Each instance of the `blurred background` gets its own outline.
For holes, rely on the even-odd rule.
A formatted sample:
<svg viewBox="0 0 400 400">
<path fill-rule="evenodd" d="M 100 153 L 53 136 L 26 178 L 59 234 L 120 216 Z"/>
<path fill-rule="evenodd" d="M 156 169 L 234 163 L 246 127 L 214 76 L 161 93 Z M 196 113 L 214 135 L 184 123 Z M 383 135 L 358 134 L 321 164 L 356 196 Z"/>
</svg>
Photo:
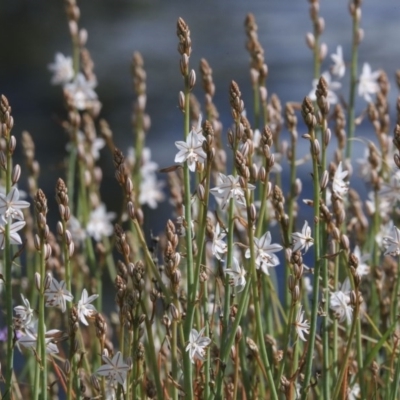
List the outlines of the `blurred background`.
<svg viewBox="0 0 400 400">
<path fill-rule="evenodd" d="M 305 44 L 305 34 L 312 30 L 307 1 L 260 0 L 236 1 L 174 1 L 82 0 L 77 2 L 81 10 L 80 28 L 88 29 L 89 38 L 87 46 L 92 55 L 99 84 L 96 90 L 103 105 L 101 114 L 109 123 L 114 133 L 116 145 L 123 149 L 133 145 L 131 114 L 133 95 L 130 72 L 131 57 L 134 51 L 140 51 L 144 59 L 147 76 L 148 99 L 147 108 L 152 124 L 146 143 L 152 150 L 152 157 L 162 168 L 171 165 L 177 150 L 173 142 L 182 139 L 182 115 L 177 106 L 178 92 L 184 87 L 179 70 L 179 55 L 177 51 L 176 22 L 180 15 L 190 26 L 193 49 L 190 64 L 197 72 L 200 59 L 205 57 L 212 68 L 216 90 L 215 102 L 220 113 L 225 133 L 231 122 L 228 93 L 229 83 L 233 79 L 239 83 L 247 109 L 251 114 L 252 98 L 249 71 L 249 56 L 245 48 L 244 18 L 251 11 L 256 17 L 259 39 L 265 50 L 265 57 L 269 70 L 267 85 L 269 94 L 277 93 L 283 104 L 288 101 L 300 101 L 310 92 L 313 75 L 312 54 Z M 67 138 L 59 123 L 65 115 L 61 87 L 50 85 L 51 75 L 47 68 L 58 51 L 70 57 L 72 51 L 63 0 L 2 0 L 0 16 L 1 50 L 0 55 L 0 92 L 7 96 L 12 107 L 15 122 L 14 133 L 19 141 L 22 130 L 28 130 L 34 138 L 42 171 L 40 185 L 52 201 L 56 181 L 59 176 L 64 177 L 63 162 Z M 364 1 L 361 26 L 365 32 L 359 55 L 359 73 L 364 62 L 369 62 L 373 71 L 383 67 L 391 82 L 392 123 L 395 116 L 395 103 L 398 93 L 394 77 L 396 69 L 400 68 L 400 56 L 398 39 L 400 35 L 400 2 L 395 0 Z M 321 1 L 320 15 L 325 18 L 326 26 L 322 39 L 328 46 L 328 54 L 335 52 L 338 44 L 342 45 L 345 61 L 350 61 L 351 39 L 351 21 L 348 11 L 348 1 Z M 101 161 L 105 166 L 103 187 L 105 203 L 112 210 L 116 191 L 121 191 L 115 182 L 111 154 L 104 148 Z M 357 128 L 356 135 L 365 137 L 373 134 L 367 120 Z M 157 220 L 157 213 L 152 213 L 156 230 L 162 230 L 168 215 Z M 340 94 L 348 99 L 348 70 Z M 367 105 L 363 99 L 357 98 L 357 113 L 361 112 Z M 203 94 L 199 82 L 194 92 L 202 102 Z M 332 63 L 328 55 L 321 70 L 327 70 Z M 353 149 L 359 154 L 365 146 L 356 142 Z M 299 133 L 304 133 L 304 127 L 300 124 Z M 24 188 L 23 176 L 20 184 Z"/>
</svg>

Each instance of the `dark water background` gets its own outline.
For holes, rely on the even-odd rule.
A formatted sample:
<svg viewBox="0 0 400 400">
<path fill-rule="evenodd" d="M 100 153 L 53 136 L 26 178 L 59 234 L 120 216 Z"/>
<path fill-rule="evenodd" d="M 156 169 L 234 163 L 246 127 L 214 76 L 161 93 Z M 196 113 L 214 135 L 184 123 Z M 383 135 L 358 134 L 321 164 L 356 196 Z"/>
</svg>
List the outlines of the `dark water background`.
<svg viewBox="0 0 400 400">
<path fill-rule="evenodd" d="M 84 0 L 77 2 L 81 9 L 80 27 L 88 30 L 89 36 L 88 47 L 92 55 L 99 84 L 97 91 L 103 105 L 101 116 L 107 119 L 115 135 L 115 141 L 120 148 L 125 149 L 132 144 L 130 117 L 133 98 L 129 68 L 133 51 L 140 51 L 144 57 L 148 86 L 148 112 L 151 116 L 152 126 L 147 139 L 154 159 L 162 167 L 172 164 L 176 149 L 173 142 L 182 138 L 182 116 L 177 107 L 178 92 L 183 87 L 179 69 L 179 56 L 177 52 L 176 21 L 180 15 L 190 26 L 193 45 L 191 65 L 197 72 L 200 58 L 205 57 L 212 67 L 217 90 L 215 99 L 225 130 L 231 123 L 228 95 L 229 82 L 233 79 L 239 83 L 247 108 L 250 113 L 252 98 L 248 69 L 249 57 L 245 49 L 244 19 L 248 12 L 254 13 L 259 27 L 259 39 L 265 50 L 265 58 L 269 68 L 267 84 L 269 94 L 278 93 L 283 104 L 287 101 L 299 101 L 310 92 L 313 72 L 311 51 L 305 45 L 305 33 L 312 30 L 308 14 L 309 3 L 305 0 L 297 1 L 282 0 L 246 1 L 138 1 L 116 0 Z M 2 0 L 0 12 L 0 92 L 7 96 L 12 106 L 15 123 L 14 134 L 19 138 L 22 130 L 28 130 L 36 141 L 38 159 L 42 169 L 40 184 L 52 202 L 56 179 L 64 174 L 62 165 L 65 152 L 66 136 L 57 121 L 65 115 L 60 87 L 51 86 L 47 65 L 53 61 L 56 51 L 70 56 L 71 48 L 63 1 L 59 0 Z M 362 25 L 366 36 L 360 47 L 360 70 L 363 62 L 369 62 L 373 70 L 380 68 L 386 69 L 392 84 L 391 99 L 392 122 L 395 115 L 395 102 L 397 91 L 394 80 L 394 73 L 400 66 L 400 0 L 366 0 L 363 5 Z M 321 14 L 327 23 L 323 38 L 332 54 L 338 44 L 342 44 L 346 62 L 350 60 L 351 36 L 351 20 L 347 10 L 348 2 L 321 0 Z M 115 198 L 121 195 L 115 180 L 110 154 L 105 149 L 102 153 L 104 199 L 110 209 L 116 209 Z M 152 214 L 148 224 L 157 231 L 162 229 L 169 214 L 164 207 Z M 365 121 L 357 130 L 356 135 L 371 137 L 372 130 Z M 367 105 L 362 99 L 357 99 L 357 108 L 359 112 Z M 306 142 L 301 140 L 299 154 L 309 150 Z M 348 98 L 347 75 L 342 82 L 345 88 L 341 93 Z M 201 100 L 203 96 L 199 83 L 194 92 Z M 355 143 L 354 148 L 359 155 L 363 150 L 363 145 Z M 308 175 L 310 166 L 300 167 L 300 173 Z M 331 62 L 328 56 L 321 70 L 327 70 Z M 304 126 L 300 125 L 299 134 L 304 133 Z"/>
</svg>

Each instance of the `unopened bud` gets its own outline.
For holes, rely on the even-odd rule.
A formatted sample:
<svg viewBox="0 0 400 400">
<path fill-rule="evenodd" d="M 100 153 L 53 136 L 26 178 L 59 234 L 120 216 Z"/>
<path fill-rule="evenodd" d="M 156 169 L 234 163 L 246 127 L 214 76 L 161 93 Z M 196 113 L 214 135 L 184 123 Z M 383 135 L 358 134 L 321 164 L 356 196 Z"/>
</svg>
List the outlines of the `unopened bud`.
<svg viewBox="0 0 400 400">
<path fill-rule="evenodd" d="M 308 47 L 312 50 L 314 49 L 315 43 L 315 38 L 313 34 L 309 32 L 309 33 L 306 34 L 306 42 Z"/>
<path fill-rule="evenodd" d="M 257 214 L 256 212 L 256 208 L 253 202 L 250 206 L 249 213 L 250 217 L 250 221 L 252 225 L 253 225 L 256 219 Z"/>
<path fill-rule="evenodd" d="M 325 170 L 322 175 L 320 183 L 320 190 L 322 191 L 327 187 L 329 180 L 329 174 L 327 170 Z"/>
<path fill-rule="evenodd" d="M 183 92 L 181 91 L 180 90 L 179 95 L 178 102 L 180 110 L 183 112 L 185 111 L 185 97 Z"/>
<path fill-rule="evenodd" d="M 35 284 L 36 288 L 40 293 L 41 283 L 41 275 L 37 272 L 36 272 L 34 277 L 35 279 Z"/>
<path fill-rule="evenodd" d="M 344 249 L 344 250 L 348 251 L 350 248 L 350 244 L 348 236 L 344 234 L 342 234 L 341 237 L 341 242 L 342 246 Z"/>
<path fill-rule="evenodd" d="M 19 164 L 17 164 L 13 167 L 12 176 L 12 185 L 14 185 L 19 181 L 21 173 L 21 168 Z"/>
<path fill-rule="evenodd" d="M 196 74 L 194 70 L 192 69 L 189 74 L 189 89 L 192 90 L 195 85 L 196 81 Z"/>
<path fill-rule="evenodd" d="M 9 154 L 13 154 L 16 147 L 16 140 L 15 136 L 12 135 L 10 138 L 10 139 L 8 143 L 8 150 Z"/>
<path fill-rule="evenodd" d="M 135 210 L 133 202 L 129 201 L 127 205 L 127 211 L 129 216 L 132 220 L 136 218 L 135 214 Z"/>
</svg>

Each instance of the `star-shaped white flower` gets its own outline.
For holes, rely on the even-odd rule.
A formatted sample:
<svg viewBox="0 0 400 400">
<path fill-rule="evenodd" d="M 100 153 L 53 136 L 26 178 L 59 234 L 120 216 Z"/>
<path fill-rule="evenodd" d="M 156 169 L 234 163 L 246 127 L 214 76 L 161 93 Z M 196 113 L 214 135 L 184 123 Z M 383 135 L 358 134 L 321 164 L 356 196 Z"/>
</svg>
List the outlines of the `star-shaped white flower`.
<svg viewBox="0 0 400 400">
<path fill-rule="evenodd" d="M 369 63 L 364 63 L 361 74 L 359 78 L 358 91 L 359 96 L 363 97 L 368 103 L 372 101 L 371 95 L 376 94 L 379 90 L 379 86 L 377 81 L 381 73 L 379 70 L 372 72 Z"/>
<path fill-rule="evenodd" d="M 141 182 L 140 187 L 139 204 L 143 205 L 147 204 L 149 208 L 154 209 L 158 208 L 158 203 L 162 202 L 165 198 L 164 192 L 161 190 L 164 186 L 164 182 L 158 181 L 156 175 L 152 173 L 152 175 L 143 176 Z"/>
<path fill-rule="evenodd" d="M 283 249 L 282 245 L 276 244 L 271 244 L 271 236 L 269 230 L 260 238 L 254 238 L 254 247 L 256 259 L 255 261 L 257 270 L 261 268 L 263 272 L 267 275 L 269 275 L 268 268 L 277 266 L 279 264 L 279 260 L 277 256 L 273 253 L 277 252 Z M 246 251 L 245 255 L 246 259 L 251 257 L 251 252 L 249 247 Z"/>
<path fill-rule="evenodd" d="M 345 74 L 346 67 L 343 59 L 343 55 L 342 46 L 338 45 L 340 46 L 337 46 L 336 53 L 331 54 L 331 58 L 334 63 L 331 67 L 331 73 L 339 78 L 342 78 Z"/>
<path fill-rule="evenodd" d="M 223 240 L 223 239 L 226 235 L 226 233 L 221 231 L 219 223 L 217 223 L 215 229 L 213 238 L 212 243 L 212 252 L 215 257 L 219 260 L 221 260 L 221 256 L 222 256 L 227 253 L 228 249 L 227 245 Z"/>
<path fill-rule="evenodd" d="M 101 376 L 105 376 L 111 383 L 117 382 L 123 386 L 125 385 L 126 377 L 127 379 L 127 374 L 130 368 L 123 360 L 123 356 L 119 350 L 112 359 L 105 355 L 101 356 L 105 364 L 98 368 L 97 372 L 95 373 Z"/>
<path fill-rule="evenodd" d="M 50 82 L 54 85 L 63 85 L 67 83 L 73 79 L 74 74 L 73 65 L 71 57 L 66 57 L 61 53 L 56 53 L 54 63 L 48 65 L 48 69 L 54 74 Z"/>
<path fill-rule="evenodd" d="M 337 168 L 333 178 L 332 187 L 332 191 L 338 195 L 341 199 L 341 196 L 347 193 L 349 188 L 348 187 L 349 183 L 344 181 L 344 178 L 346 178 L 348 174 L 348 171 L 343 171 L 343 168 L 342 163 L 341 161 L 337 167 Z"/>
<path fill-rule="evenodd" d="M 346 321 L 347 324 L 350 324 L 352 320 L 353 309 L 350 304 L 350 295 L 349 297 L 350 289 L 350 285 L 348 277 L 344 282 L 340 290 L 331 293 L 330 298 L 330 308 L 334 313 L 336 318 L 341 322 Z"/>
<path fill-rule="evenodd" d="M 355 383 L 350 389 L 350 386 L 347 390 L 347 400 L 356 400 L 360 398 L 360 387 L 358 383 Z"/>
<path fill-rule="evenodd" d="M 31 322 L 33 317 L 34 317 L 34 311 L 31 307 L 30 309 L 30 304 L 29 299 L 25 298 L 23 294 L 21 294 L 22 302 L 23 300 L 24 305 L 22 305 L 14 307 L 14 310 L 17 316 L 24 327 L 28 326 Z"/>
<path fill-rule="evenodd" d="M 224 210 L 228 203 L 231 198 L 233 198 L 237 206 L 241 207 L 245 207 L 246 205 L 244 189 L 240 185 L 239 180 L 239 176 L 228 175 L 227 176 L 219 172 L 219 178 L 220 184 L 214 188 L 213 187 L 210 191 L 217 199 L 221 199 L 221 208 Z M 255 190 L 255 185 L 248 184 L 248 190 Z"/>
<path fill-rule="evenodd" d="M 85 325 L 88 325 L 88 320 L 87 322 L 86 317 L 90 317 L 97 312 L 96 308 L 91 304 L 90 303 L 94 301 L 94 300 L 98 298 L 98 294 L 94 294 L 89 297 L 86 289 L 83 289 L 82 294 L 77 306 L 78 316 L 79 320 Z"/>
<path fill-rule="evenodd" d="M 327 101 L 331 104 L 335 104 L 338 102 L 338 98 L 334 91 L 339 89 L 341 88 L 341 84 L 340 82 L 332 81 L 331 78 L 329 71 L 325 71 L 322 75 L 322 76 L 325 80 L 328 88 Z M 316 99 L 316 91 L 319 79 L 314 79 L 312 82 L 312 89 L 308 97 L 313 101 L 317 100 Z"/>
<path fill-rule="evenodd" d="M 246 280 L 245 277 L 246 273 L 245 269 L 241 266 L 240 265 L 239 260 L 235 257 L 233 257 L 233 263 L 232 268 L 225 269 L 225 274 L 229 275 L 231 277 L 231 281 L 233 285 L 233 286 L 238 288 L 237 293 L 241 292 L 244 288 L 246 284 Z"/>
<path fill-rule="evenodd" d="M 46 301 L 45 305 L 48 307 L 60 307 L 63 314 L 66 310 L 66 301 L 73 301 L 73 295 L 66 288 L 66 282 L 63 280 L 59 282 L 53 277 L 49 286 L 44 293 L 46 297 Z"/>
<path fill-rule="evenodd" d="M 179 151 L 175 157 L 175 162 L 180 163 L 187 161 L 188 165 L 190 171 L 194 172 L 196 169 L 196 162 L 203 163 L 207 156 L 203 149 L 202 144 L 205 139 L 203 135 L 192 130 L 187 137 L 186 141 L 176 141 L 175 144 Z"/>
<path fill-rule="evenodd" d="M 357 275 L 361 277 L 368 274 L 370 270 L 370 268 L 365 262 L 365 261 L 370 260 L 370 254 L 366 254 L 362 255 L 359 246 L 355 246 L 353 253 L 356 256 L 358 260 L 358 265 L 356 271 Z"/>
<path fill-rule="evenodd" d="M 383 198 L 387 200 L 392 204 L 397 202 L 400 201 L 400 171 L 396 170 L 395 172 L 391 174 L 389 181 L 390 182 L 382 182 L 381 188 L 378 193 L 379 199 Z"/>
<path fill-rule="evenodd" d="M 20 236 L 17 232 L 22 229 L 25 225 L 25 221 L 18 221 L 11 224 L 9 229 L 10 235 L 10 244 L 18 244 L 18 245 L 22 244 L 22 241 Z M 5 243 L 6 222 L 1 218 L 0 219 L 0 249 L 4 249 Z"/>
<path fill-rule="evenodd" d="M 205 328 L 204 326 L 199 332 L 195 329 L 191 330 L 189 338 L 189 343 L 186 348 L 186 351 L 189 351 L 189 356 L 193 364 L 196 358 L 201 361 L 204 361 L 205 349 L 211 342 L 211 339 L 207 337 L 203 337 L 204 332 Z"/>
<path fill-rule="evenodd" d="M 383 239 L 383 245 L 386 249 L 384 255 L 389 255 L 396 256 L 400 255 L 400 231 L 394 224 L 390 233 L 390 236 L 385 236 Z"/>
<path fill-rule="evenodd" d="M 87 232 L 93 239 L 97 241 L 101 241 L 102 237 L 105 236 L 107 237 L 113 234 L 113 226 L 110 221 L 114 219 L 116 215 L 114 212 L 106 212 L 106 206 L 102 203 L 95 209 L 90 213 L 89 221 L 86 228 Z"/>
<path fill-rule="evenodd" d="M 30 206 L 29 202 L 18 199 L 20 195 L 18 190 L 14 185 L 10 191 L 7 195 L 0 193 L 0 214 L 6 223 L 11 219 L 24 220 L 24 216 L 21 210 Z"/>
<path fill-rule="evenodd" d="M 300 306 L 297 312 L 296 319 L 294 323 L 296 331 L 299 337 L 302 341 L 306 341 L 304 334 L 309 334 L 309 330 L 310 326 L 309 322 L 305 319 L 304 318 L 304 312 L 302 308 L 302 306 Z"/>
<path fill-rule="evenodd" d="M 294 242 L 293 245 L 293 251 L 300 251 L 304 249 L 305 254 L 308 250 L 313 244 L 313 239 L 311 236 L 311 229 L 308 225 L 308 221 L 305 221 L 301 233 L 299 232 L 292 233 L 292 238 Z"/>
<path fill-rule="evenodd" d="M 37 326 L 33 327 L 35 328 L 29 329 L 25 329 L 25 333 L 17 342 L 18 347 L 22 346 L 28 349 L 36 350 L 37 346 Z M 57 337 L 61 336 L 61 331 L 54 329 L 55 330 L 46 331 L 45 335 L 46 353 L 49 354 L 55 354 L 59 353 L 57 345 L 52 341 Z"/>
<path fill-rule="evenodd" d="M 70 83 L 66 84 L 64 87 L 65 92 L 70 96 L 73 102 L 75 108 L 82 111 L 92 107 L 98 98 L 96 92 L 93 90 L 96 86 L 96 82 L 92 81 L 88 81 L 82 73 L 78 73 L 74 80 Z"/>
</svg>

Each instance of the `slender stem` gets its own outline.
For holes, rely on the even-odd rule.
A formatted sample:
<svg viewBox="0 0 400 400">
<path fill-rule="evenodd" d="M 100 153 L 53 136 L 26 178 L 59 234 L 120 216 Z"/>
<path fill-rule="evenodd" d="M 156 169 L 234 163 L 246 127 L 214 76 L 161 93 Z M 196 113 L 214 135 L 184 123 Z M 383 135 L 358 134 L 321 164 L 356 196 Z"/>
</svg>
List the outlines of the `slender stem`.
<svg viewBox="0 0 400 400">
<path fill-rule="evenodd" d="M 41 283 L 39 301 L 39 313 L 38 332 L 37 347 L 37 351 L 40 357 L 41 366 L 40 377 L 40 385 L 41 389 L 40 398 L 42 400 L 47 400 L 47 365 L 46 346 L 45 335 L 46 331 L 45 322 L 45 297 L 44 293 L 45 289 L 44 284 L 46 276 L 45 259 L 45 240 L 41 237 L 40 256 L 40 269 Z"/>
<path fill-rule="evenodd" d="M 237 313 L 229 331 L 229 335 L 224 346 L 220 356 L 218 374 L 216 382 L 216 387 L 215 396 L 211 393 L 208 399 L 211 400 L 213 399 L 218 400 L 222 400 L 222 392 L 223 376 L 230 350 L 234 342 L 236 333 L 245 308 L 247 309 L 247 301 L 249 296 L 251 283 L 252 280 L 250 276 L 249 278 L 243 291 L 242 291 Z"/>
<path fill-rule="evenodd" d="M 146 316 L 145 321 L 146 329 L 148 342 L 147 351 L 150 361 L 150 365 L 152 370 L 157 390 L 157 400 L 163 400 L 163 392 L 159 372 L 157 365 L 157 360 L 155 352 L 155 347 L 152 328 L 152 324 L 150 320 Z M 146 305 L 143 299 L 140 300 L 141 307 L 143 312 L 147 315 Z"/>
<path fill-rule="evenodd" d="M 261 359 L 265 368 L 271 393 L 271 398 L 278 400 L 276 388 L 268 355 L 266 351 L 261 314 L 260 303 L 260 295 L 257 282 L 257 273 L 255 261 L 256 257 L 254 245 L 254 230 L 249 222 L 248 229 L 248 234 L 250 247 L 250 267 L 252 286 L 252 295 L 255 313 L 257 336 Z M 250 196 L 247 190 L 245 193 L 248 217 L 248 221 L 251 221 L 250 210 Z"/>
<path fill-rule="evenodd" d="M 191 204 L 190 171 L 187 163 L 184 163 L 183 169 L 184 177 L 184 194 L 185 216 L 185 220 L 187 224 L 185 240 L 186 248 L 186 260 L 187 282 L 187 292 L 189 299 L 193 296 L 197 296 L 195 290 L 198 286 L 199 276 L 194 276 L 194 265 L 193 254 L 192 231 Z M 183 355 L 184 371 L 184 385 L 187 399 L 193 399 L 192 371 L 192 364 L 189 357 L 189 354 L 185 351 Z M 185 88 L 184 95 L 185 99 L 184 122 L 184 138 L 188 136 L 190 128 L 190 91 L 188 81 L 188 77 L 186 74 L 185 79 Z M 185 320 L 184 327 L 184 333 L 185 341 L 189 339 L 190 332 L 192 328 L 191 324 L 192 320 L 189 318 Z M 188 305 L 187 313 L 193 317 L 195 303 L 190 301 Z"/>
<path fill-rule="evenodd" d="M 352 28 L 352 52 L 350 72 L 350 91 L 349 95 L 348 116 L 347 138 L 348 137 L 346 148 L 346 159 L 351 159 L 352 153 L 352 145 L 355 129 L 355 93 L 357 82 L 358 53 L 359 29 L 359 17 L 357 17 L 357 13 L 355 10 L 352 20 L 353 24 Z M 356 9 L 360 7 L 355 4 L 359 2 L 353 2 Z"/>
<path fill-rule="evenodd" d="M 11 221 L 5 225 L 5 245 L 4 249 L 5 269 L 5 286 L 6 308 L 7 338 L 6 376 L 5 398 L 12 398 L 12 383 L 14 359 L 14 345 L 13 340 L 14 336 L 13 321 L 13 302 L 12 279 L 12 263 L 10 237 L 10 225 Z M 10 152 L 7 151 L 6 178 L 6 193 L 10 193 L 11 187 L 12 160 Z M 7 145 L 8 147 L 8 140 L 6 136 Z"/>
<path fill-rule="evenodd" d="M 351 329 L 348 340 L 346 348 L 346 352 L 344 356 L 337 381 L 335 383 L 335 389 L 332 398 L 334 400 L 338 397 L 341 389 L 344 376 L 348 371 L 347 365 L 350 354 L 353 349 L 351 345 L 356 329 L 357 324 L 357 320 L 359 316 L 359 301 L 357 298 L 357 303 L 355 307 Z"/>
<path fill-rule="evenodd" d="M 313 301 L 311 317 L 309 340 L 309 348 L 306 360 L 306 367 L 302 390 L 302 400 L 306 400 L 310 382 L 312 370 L 313 356 L 316 337 L 319 299 L 320 274 L 321 270 L 320 249 L 320 232 L 319 213 L 320 199 L 319 172 L 318 159 L 311 148 L 313 164 L 314 215 L 314 235 L 315 239 L 314 252 L 315 266 L 314 273 L 313 296 Z M 310 128 L 310 144 L 315 138 L 314 130 Z"/>
</svg>

